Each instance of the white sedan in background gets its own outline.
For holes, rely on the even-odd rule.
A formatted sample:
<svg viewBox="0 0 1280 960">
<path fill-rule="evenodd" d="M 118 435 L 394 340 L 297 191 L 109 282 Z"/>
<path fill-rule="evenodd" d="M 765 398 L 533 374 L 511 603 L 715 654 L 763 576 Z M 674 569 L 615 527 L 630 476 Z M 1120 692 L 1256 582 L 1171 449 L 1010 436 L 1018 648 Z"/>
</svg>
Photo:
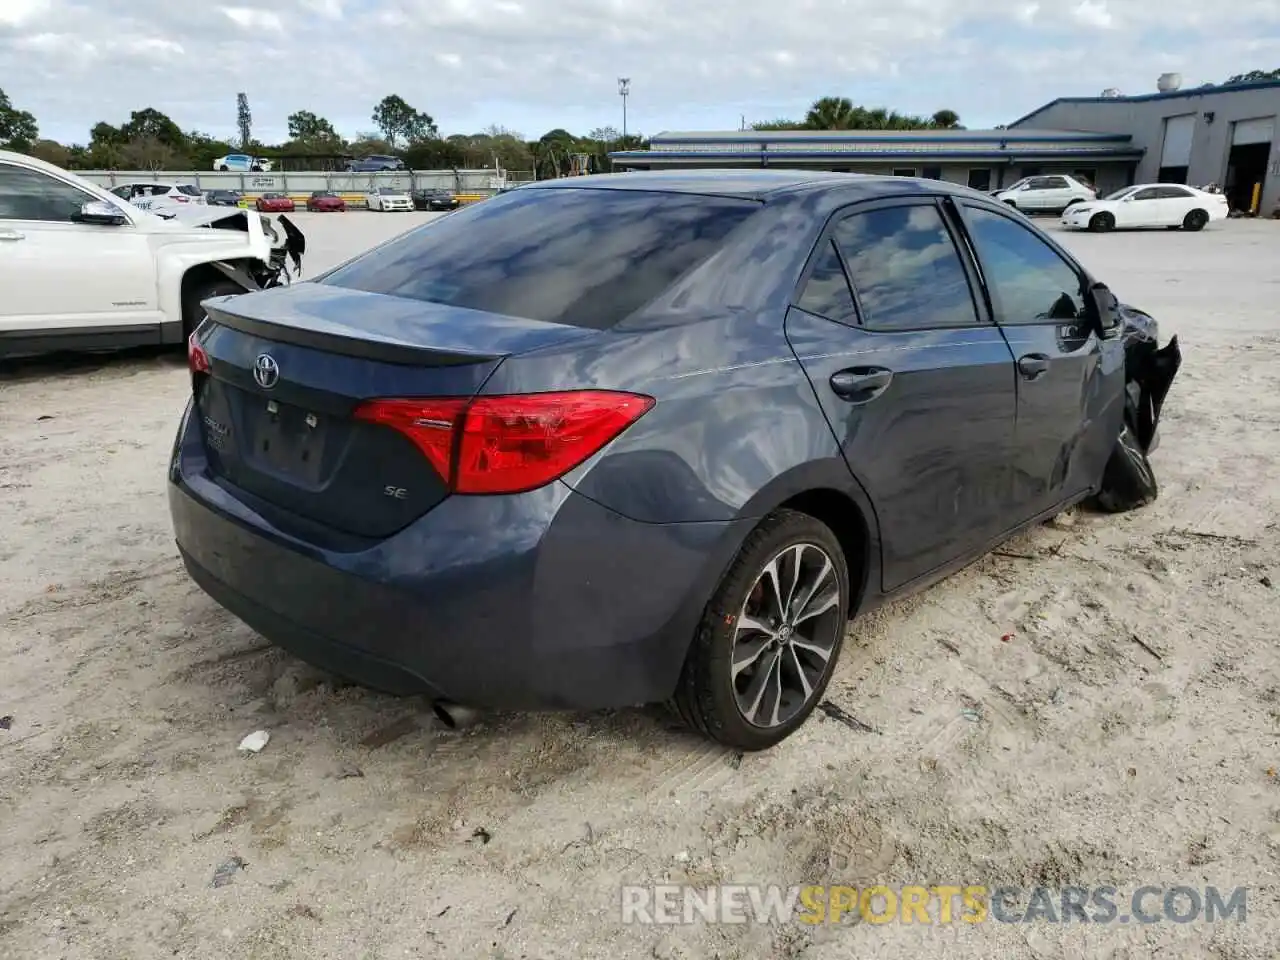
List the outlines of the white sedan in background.
<svg viewBox="0 0 1280 960">
<path fill-rule="evenodd" d="M 405 211 L 412 212 L 414 208 L 412 197 L 408 191 L 393 187 L 380 187 L 366 193 L 366 200 L 367 208 L 372 211 Z"/>
<path fill-rule="evenodd" d="M 1118 228 L 1180 228 L 1197 232 L 1211 222 L 1226 219 L 1229 209 L 1226 197 L 1219 193 L 1211 193 L 1186 185 L 1157 183 L 1136 185 L 1119 190 L 1102 199 L 1073 205 L 1062 214 L 1061 223 L 1063 227 L 1103 232 Z"/>
</svg>

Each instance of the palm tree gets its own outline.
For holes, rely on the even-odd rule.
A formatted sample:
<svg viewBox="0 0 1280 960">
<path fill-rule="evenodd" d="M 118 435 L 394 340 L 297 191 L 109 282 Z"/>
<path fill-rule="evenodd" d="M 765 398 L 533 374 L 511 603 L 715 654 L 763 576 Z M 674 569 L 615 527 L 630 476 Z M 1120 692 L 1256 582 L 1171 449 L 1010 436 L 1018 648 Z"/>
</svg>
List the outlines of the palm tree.
<svg viewBox="0 0 1280 960">
<path fill-rule="evenodd" d="M 861 111 L 848 98 L 827 96 L 815 101 L 806 115 L 804 126 L 809 129 L 822 130 L 840 130 L 857 129 L 858 115 Z"/>
<path fill-rule="evenodd" d="M 943 129 L 962 129 L 959 115 L 950 109 L 942 109 L 934 113 L 931 119 L 933 127 Z"/>
</svg>

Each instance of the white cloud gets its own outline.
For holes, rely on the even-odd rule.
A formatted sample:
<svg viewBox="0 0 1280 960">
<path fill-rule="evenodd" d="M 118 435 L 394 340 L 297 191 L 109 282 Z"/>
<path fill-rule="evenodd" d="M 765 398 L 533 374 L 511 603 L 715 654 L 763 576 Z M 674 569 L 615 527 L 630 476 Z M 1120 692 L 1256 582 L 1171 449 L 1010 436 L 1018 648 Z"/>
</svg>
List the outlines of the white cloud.
<svg viewBox="0 0 1280 960">
<path fill-rule="evenodd" d="M 48 12 L 51 6 L 50 0 L 0 0 L 0 26 L 9 27 L 21 27 L 35 22 Z"/>
<path fill-rule="evenodd" d="M 225 7 L 221 9 L 225 16 L 237 25 L 248 30 L 264 30 L 276 32 L 281 32 L 285 29 L 280 15 L 272 11 L 241 7 Z"/>
<path fill-rule="evenodd" d="M 1240 0 L 1207 12 L 1202 0 L 1163 0 L 1158 20 L 1151 17 L 1149 0 L 893 0 L 787 0 L 782 13 L 776 0 L 738 0 L 732 5 L 661 0 L 215 0 L 213 4 L 147 0 L 0 0 L 0 85 L 16 105 L 35 114 L 45 135 L 82 142 L 98 120 L 120 123 L 134 110 L 155 106 L 184 126 L 227 136 L 235 129 L 235 93 L 248 93 L 258 136 L 283 139 L 288 114 L 304 108 L 327 118 L 349 136 L 370 128 L 373 105 L 390 93 L 431 114 L 444 132 L 469 132 L 497 123 L 535 137 L 554 126 L 583 131 L 603 125 L 622 126 L 616 76 L 630 76 L 629 130 L 737 128 L 740 121 L 801 115 L 821 95 L 845 95 L 860 103 L 918 113 L 954 108 L 969 127 L 1006 122 L 1058 96 L 1094 95 L 1107 86 L 1133 93 L 1153 91 L 1160 72 L 1180 71 L 1188 87 L 1251 69 L 1280 67 L 1280 5 L 1274 0 Z"/>
<path fill-rule="evenodd" d="M 1098 0 L 1083 0 L 1074 8 L 1073 15 L 1074 19 L 1084 25 L 1104 29 L 1111 28 L 1114 23 L 1113 18 L 1105 2 L 1098 2 Z"/>
</svg>

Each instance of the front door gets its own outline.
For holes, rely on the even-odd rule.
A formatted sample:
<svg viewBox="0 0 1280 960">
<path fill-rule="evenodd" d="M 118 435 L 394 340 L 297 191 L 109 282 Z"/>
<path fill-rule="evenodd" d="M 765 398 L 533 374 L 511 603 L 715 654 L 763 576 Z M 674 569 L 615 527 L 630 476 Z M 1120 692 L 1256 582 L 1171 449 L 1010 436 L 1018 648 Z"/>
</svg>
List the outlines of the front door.
<svg viewBox="0 0 1280 960">
<path fill-rule="evenodd" d="M 44 172 L 0 162 L 0 297 L 0 337 L 17 338 L 60 332 L 89 332 L 88 329 L 160 323 L 153 259 L 146 239 L 132 225 L 108 226 L 74 223 L 70 217 L 95 196 Z"/>
<path fill-rule="evenodd" d="M 842 446 L 847 463 L 873 502 L 881 533 L 883 589 L 892 590 L 944 564 L 984 547 L 1000 530 L 1010 494 L 1009 471 L 1016 407 L 1013 359 L 1002 336 L 972 295 L 973 274 L 960 255 L 946 213 L 934 199 L 923 199 L 861 204 L 832 224 L 811 261 L 809 278 L 787 318 L 787 335 Z"/>
<path fill-rule="evenodd" d="M 1100 339 L 1085 305 L 1083 272 L 1033 230 L 1001 211 L 966 203 L 962 205 L 964 220 L 989 291 L 996 317 L 1015 361 L 1017 390 L 1016 454 L 1013 461 L 1012 494 L 1021 521 L 1040 515 L 1098 484 L 1123 418 L 1124 356 L 1120 338 Z"/>
<path fill-rule="evenodd" d="M 1127 227 L 1148 227 L 1161 225 L 1164 221 L 1163 209 L 1166 205 L 1163 200 L 1160 187 L 1148 187 L 1129 194 L 1119 204 L 1117 208 L 1116 221 L 1118 226 Z"/>
</svg>

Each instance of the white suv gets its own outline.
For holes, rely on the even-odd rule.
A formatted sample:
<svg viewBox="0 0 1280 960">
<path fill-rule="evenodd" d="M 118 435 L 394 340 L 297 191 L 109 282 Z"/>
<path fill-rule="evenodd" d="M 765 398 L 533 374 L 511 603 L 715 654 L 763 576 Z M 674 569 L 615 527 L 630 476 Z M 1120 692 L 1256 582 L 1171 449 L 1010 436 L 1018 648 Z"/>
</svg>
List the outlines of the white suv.
<svg viewBox="0 0 1280 960">
<path fill-rule="evenodd" d="M 1060 213 L 1073 204 L 1096 199 L 1096 192 L 1091 186 L 1072 176 L 1055 174 L 1023 178 L 1008 187 L 993 192 L 994 198 L 1025 212 L 1051 212 Z"/>
<path fill-rule="evenodd" d="M 188 184 L 153 182 L 133 182 L 119 185 L 111 189 L 112 193 L 139 208 L 159 214 L 176 207 L 202 206 L 206 204 L 206 197 L 200 189 Z"/>
</svg>

